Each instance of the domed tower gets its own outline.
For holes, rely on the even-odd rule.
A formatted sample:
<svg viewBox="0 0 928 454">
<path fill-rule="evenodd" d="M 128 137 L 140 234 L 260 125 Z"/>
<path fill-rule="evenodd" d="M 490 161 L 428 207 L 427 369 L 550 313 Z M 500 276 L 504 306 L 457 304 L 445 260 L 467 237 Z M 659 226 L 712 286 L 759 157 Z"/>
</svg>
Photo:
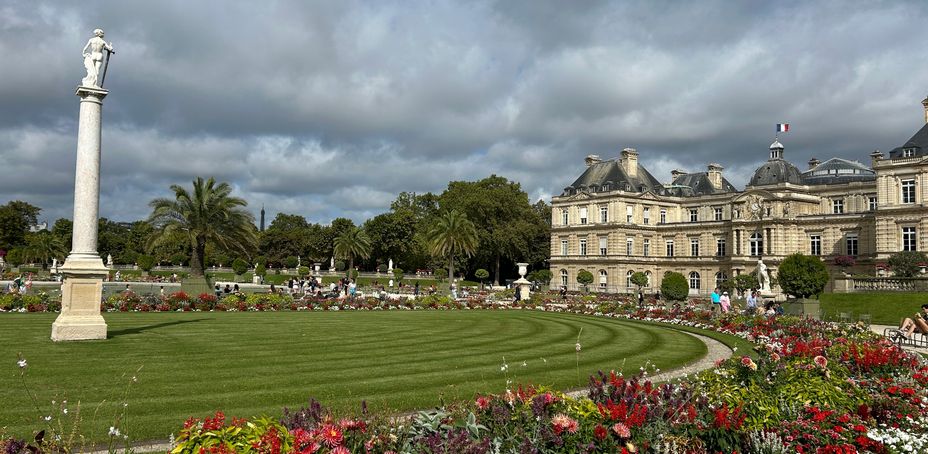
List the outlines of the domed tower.
<svg viewBox="0 0 928 454">
<path fill-rule="evenodd" d="M 749 183 L 748 186 L 759 186 L 774 185 L 782 183 L 802 184 L 801 173 L 798 168 L 784 159 L 784 147 L 777 139 L 769 146 L 770 156 L 769 160 L 757 169 Z"/>
</svg>

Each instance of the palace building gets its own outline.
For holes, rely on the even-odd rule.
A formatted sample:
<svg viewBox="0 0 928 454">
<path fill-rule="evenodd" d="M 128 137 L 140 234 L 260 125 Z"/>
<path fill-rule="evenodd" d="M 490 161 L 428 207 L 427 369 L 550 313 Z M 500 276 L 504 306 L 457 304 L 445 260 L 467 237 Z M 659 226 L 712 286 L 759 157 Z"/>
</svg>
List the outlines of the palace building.
<svg viewBox="0 0 928 454">
<path fill-rule="evenodd" d="M 578 290 L 577 273 L 585 269 L 594 275 L 594 290 L 619 293 L 633 292 L 637 288 L 629 282 L 632 273 L 642 271 L 650 277 L 648 292 L 656 292 L 666 271 L 676 271 L 688 278 L 691 295 L 705 295 L 727 278 L 754 271 L 761 257 L 775 277 L 779 261 L 796 252 L 820 256 L 831 267 L 838 256 L 853 256 L 856 263 L 850 272 L 873 274 L 894 252 L 926 249 L 928 242 L 928 97 L 923 102 L 926 124 L 908 140 L 887 154 L 877 151 L 870 154 L 870 166 L 836 157 L 823 161 L 811 157 L 804 171 L 785 158 L 785 148 L 777 139 L 769 148 L 769 159 L 757 168 L 745 189 L 740 191 L 725 179 L 722 165 L 710 163 L 704 172 L 671 171 L 670 183 L 662 183 L 639 162 L 639 152 L 626 147 L 617 158 L 604 160 L 593 154 L 586 158 L 584 173 L 552 200 L 551 260 L 552 284 Z"/>
</svg>

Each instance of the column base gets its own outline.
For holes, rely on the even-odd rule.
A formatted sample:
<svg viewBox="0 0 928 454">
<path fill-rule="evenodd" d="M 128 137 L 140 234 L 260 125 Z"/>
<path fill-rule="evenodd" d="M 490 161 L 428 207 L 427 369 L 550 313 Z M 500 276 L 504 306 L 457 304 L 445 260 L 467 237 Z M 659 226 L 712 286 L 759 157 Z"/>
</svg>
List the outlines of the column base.
<svg viewBox="0 0 928 454">
<path fill-rule="evenodd" d="M 107 326 L 101 314 L 103 280 L 109 274 L 99 256 L 92 254 L 72 253 L 66 260 L 64 265 L 59 270 L 63 277 L 61 289 L 62 301 L 62 310 L 52 327 L 51 340 L 56 341 L 67 341 L 107 339 Z"/>
</svg>

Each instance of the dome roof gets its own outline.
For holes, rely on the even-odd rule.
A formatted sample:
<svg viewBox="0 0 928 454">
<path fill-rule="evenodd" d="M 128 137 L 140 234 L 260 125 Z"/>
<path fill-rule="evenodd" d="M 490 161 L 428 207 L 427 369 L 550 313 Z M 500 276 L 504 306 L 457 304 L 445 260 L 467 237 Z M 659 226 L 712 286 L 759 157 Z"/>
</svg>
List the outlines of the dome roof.
<svg viewBox="0 0 928 454">
<path fill-rule="evenodd" d="M 802 173 L 802 179 L 805 184 L 822 184 L 843 183 L 853 181 L 873 181 L 875 178 L 875 172 L 865 165 L 858 162 L 839 158 L 832 158 Z"/>
<path fill-rule="evenodd" d="M 779 139 L 775 139 L 775 141 L 771 144 L 769 148 L 770 150 L 779 149 L 784 149 L 784 146 L 777 140 Z"/>
<path fill-rule="evenodd" d="M 758 186 L 771 185 L 783 183 L 802 184 L 801 174 L 797 167 L 787 161 L 780 159 L 773 159 L 761 165 L 755 172 L 748 185 L 751 186 Z M 778 142 L 773 143 L 778 145 Z"/>
</svg>

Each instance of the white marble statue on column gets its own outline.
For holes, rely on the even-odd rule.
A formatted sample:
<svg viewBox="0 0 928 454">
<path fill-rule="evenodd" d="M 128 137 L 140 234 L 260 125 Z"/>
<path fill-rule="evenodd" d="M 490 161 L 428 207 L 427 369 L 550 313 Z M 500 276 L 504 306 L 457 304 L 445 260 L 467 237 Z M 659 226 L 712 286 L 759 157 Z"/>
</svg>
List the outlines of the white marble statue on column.
<svg viewBox="0 0 928 454">
<path fill-rule="evenodd" d="M 104 50 L 111 52 L 115 51 L 111 43 L 108 43 L 103 40 L 104 33 L 102 29 L 95 29 L 93 32 L 94 36 L 86 44 L 82 52 L 84 59 L 84 64 L 87 74 L 82 80 L 82 85 L 86 86 L 101 87 L 101 70 L 103 63 L 104 56 L 103 54 Z"/>
<path fill-rule="evenodd" d="M 391 257 L 389 260 L 388 268 L 388 272 L 392 272 L 394 268 L 393 261 Z"/>
<path fill-rule="evenodd" d="M 767 270 L 767 266 L 763 263 L 762 259 L 758 259 L 758 266 L 757 270 L 759 290 L 762 294 L 768 294 L 771 292 L 770 285 L 770 277 Z"/>
</svg>

